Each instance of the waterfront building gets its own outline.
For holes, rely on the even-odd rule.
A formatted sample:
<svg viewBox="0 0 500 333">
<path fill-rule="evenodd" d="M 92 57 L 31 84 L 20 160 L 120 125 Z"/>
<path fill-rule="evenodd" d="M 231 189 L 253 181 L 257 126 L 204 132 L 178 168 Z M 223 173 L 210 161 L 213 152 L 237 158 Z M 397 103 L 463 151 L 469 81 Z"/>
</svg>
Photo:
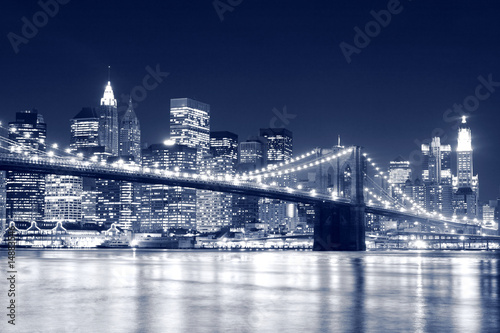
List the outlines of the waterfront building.
<svg viewBox="0 0 500 333">
<path fill-rule="evenodd" d="M 159 232 L 166 231 L 170 228 L 183 228 L 190 229 L 196 227 L 196 190 L 194 189 L 177 187 L 158 184 L 142 184 L 141 211 L 141 221 L 140 228 L 141 232 Z M 176 144 L 168 141 L 163 144 L 154 144 L 142 150 L 142 161 L 144 167 L 168 171 L 176 173 L 187 172 L 191 173 L 196 171 L 196 165 L 197 149 L 183 145 Z"/>
<path fill-rule="evenodd" d="M 46 178 L 45 203 L 45 208 L 44 221 L 56 224 L 57 222 L 68 223 L 81 223 L 82 211 L 82 178 L 80 177 L 65 175 L 47 175 Z"/>
<path fill-rule="evenodd" d="M 36 221 L 43 221 L 44 211 L 45 175 L 32 173 L 7 171 L 6 175 L 7 179 L 6 190 L 6 208 L 7 222 Z M 47 128 L 42 115 L 35 109 L 22 111 L 16 113 L 16 120 L 9 123 L 9 139 L 19 144 L 17 147 L 12 147 L 12 152 L 21 154 L 25 152 L 34 155 L 46 151 L 46 134 Z"/>
</svg>

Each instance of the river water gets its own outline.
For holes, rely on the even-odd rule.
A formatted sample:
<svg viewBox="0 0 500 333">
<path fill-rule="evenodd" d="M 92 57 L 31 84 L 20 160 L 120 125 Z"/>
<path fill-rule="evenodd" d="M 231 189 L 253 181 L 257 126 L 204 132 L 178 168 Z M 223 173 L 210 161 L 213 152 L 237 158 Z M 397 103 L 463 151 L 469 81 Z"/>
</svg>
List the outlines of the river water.
<svg viewBox="0 0 500 333">
<path fill-rule="evenodd" d="M 270 251 L 248 252 L 107 249 L 91 250 L 17 250 L 16 311 L 16 329 L 7 324 L 6 309 L 0 327 L 2 332 L 299 332 L 500 332 L 500 254 L 484 252 L 395 252 L 327 253 L 296 251 Z M 2 278 L 2 309 L 8 305 L 6 279 Z M 6 276 L 6 251 L 1 250 L 2 270 Z"/>
</svg>

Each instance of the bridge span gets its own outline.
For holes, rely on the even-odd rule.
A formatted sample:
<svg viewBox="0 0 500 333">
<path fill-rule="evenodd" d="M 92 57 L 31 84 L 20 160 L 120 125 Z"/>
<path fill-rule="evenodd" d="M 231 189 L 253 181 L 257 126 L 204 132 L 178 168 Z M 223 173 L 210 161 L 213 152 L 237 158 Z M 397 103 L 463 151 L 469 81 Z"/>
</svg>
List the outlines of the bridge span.
<svg viewBox="0 0 500 333">
<path fill-rule="evenodd" d="M 287 187 L 271 186 L 260 181 L 254 181 L 236 176 L 204 175 L 147 168 L 136 165 L 85 161 L 73 158 L 59 158 L 47 156 L 15 154 L 11 153 L 0 154 L 0 170 L 32 173 L 66 175 L 95 178 L 118 180 L 130 182 L 176 186 L 261 197 L 286 201 L 313 204 L 319 217 L 314 228 L 314 251 L 356 251 L 365 250 L 365 214 L 367 213 L 440 225 L 444 223 L 475 233 L 479 227 L 441 219 L 430 216 L 420 215 L 407 211 L 365 204 L 363 195 L 364 189 L 364 158 L 360 147 L 353 147 L 348 153 L 337 156 L 336 163 L 332 163 L 328 170 L 331 179 L 338 179 L 345 174 L 345 170 L 349 170 L 349 186 L 343 187 L 344 198 L 323 193 L 309 192 Z"/>
</svg>

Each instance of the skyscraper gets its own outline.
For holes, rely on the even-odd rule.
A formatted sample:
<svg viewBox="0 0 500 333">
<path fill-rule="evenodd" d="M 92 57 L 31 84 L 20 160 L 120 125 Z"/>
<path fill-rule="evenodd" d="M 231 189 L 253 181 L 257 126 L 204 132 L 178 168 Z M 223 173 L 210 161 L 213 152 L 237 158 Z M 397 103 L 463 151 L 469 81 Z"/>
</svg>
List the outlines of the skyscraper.
<svg viewBox="0 0 500 333">
<path fill-rule="evenodd" d="M 46 178 L 45 205 L 45 210 L 44 221 L 52 223 L 62 222 L 63 223 L 80 223 L 82 215 L 82 178 L 80 177 L 67 175 L 47 175 Z"/>
<path fill-rule="evenodd" d="M 29 222 L 36 221 L 40 222 L 43 218 L 44 210 L 45 176 L 38 174 L 7 171 L 6 199 L 6 206 L 7 222 L 13 221 L 16 222 L 20 221 Z M 12 152 L 22 153 L 26 152 L 33 155 L 46 150 L 46 125 L 42 115 L 35 109 L 31 110 L 16 112 L 16 121 L 9 123 L 9 139 L 14 141 L 20 145 Z"/>
<path fill-rule="evenodd" d="M 119 146 L 119 130 L 117 110 L 117 102 L 114 96 L 110 82 L 109 81 L 105 89 L 103 97 L 101 99 L 99 110 L 99 136 L 100 146 L 104 146 L 106 151 L 113 156 L 118 156 Z"/>
<path fill-rule="evenodd" d="M 261 137 L 252 137 L 247 140 L 239 144 L 239 162 L 237 168 L 238 172 L 247 172 L 259 169 L 265 166 L 266 154 L 266 139 Z M 233 198 L 233 224 L 235 227 L 242 228 L 256 225 L 259 221 L 259 197 L 240 194 L 236 194 Z"/>
<path fill-rule="evenodd" d="M 232 209 L 233 195 L 225 193 L 203 190 L 197 191 L 197 231 L 214 231 L 224 227 L 232 225 L 233 219 Z M 238 140 L 238 136 L 230 132 L 210 132 L 210 153 L 203 157 L 201 171 L 209 175 L 233 175 L 236 169 Z"/>
<path fill-rule="evenodd" d="M 452 184 L 451 161 L 451 145 L 441 145 L 440 137 L 434 137 L 430 145 L 426 144 L 422 144 L 423 163 L 422 168 L 422 175 L 423 181 L 427 183 L 444 184 Z"/>
<path fill-rule="evenodd" d="M 453 180 L 453 187 L 455 191 L 453 197 L 453 206 L 455 215 L 460 216 L 465 216 L 469 218 L 474 218 L 478 216 L 479 212 L 478 206 L 479 194 L 479 185 L 478 176 L 473 173 L 473 159 L 472 136 L 471 129 L 468 127 L 466 118 L 464 115 L 460 127 L 459 126 L 457 145 L 457 175 Z"/>
<path fill-rule="evenodd" d="M 425 195 L 425 209 L 448 216 L 451 216 L 453 212 L 452 203 L 452 191 L 451 154 L 451 145 L 442 145 L 439 137 L 434 137 L 430 145 L 424 144 L 422 146 L 423 161 L 422 170 L 422 178 L 424 183 Z"/>
<path fill-rule="evenodd" d="M 284 128 L 267 128 L 265 129 L 260 129 L 260 136 L 267 139 L 266 145 L 267 163 L 270 164 L 278 164 L 282 162 L 286 162 L 292 158 L 293 150 L 293 136 L 292 132 Z"/>
<path fill-rule="evenodd" d="M 141 137 L 140 124 L 138 119 L 134 111 L 132 103 L 132 99 L 130 99 L 128 107 L 120 121 L 119 151 L 119 156 L 125 157 L 126 156 L 132 156 L 137 164 L 141 162 Z"/>
<path fill-rule="evenodd" d="M 180 147 L 185 146 L 196 150 L 196 156 L 194 165 L 196 170 L 201 170 L 204 155 L 208 154 L 210 145 L 210 105 L 188 98 L 178 98 L 176 99 L 171 99 L 170 118 L 170 140 L 174 142 Z M 179 210 L 175 213 L 177 217 L 186 217 L 185 221 L 179 221 L 179 223 L 195 227 L 195 221 L 190 221 L 191 211 L 191 192 L 194 190 L 178 187 L 176 190 L 177 196 L 171 198 L 175 200 L 181 200 L 185 197 L 186 202 L 179 201 L 177 205 Z M 196 219 L 196 204 L 193 211 Z M 183 166 L 178 167 L 183 168 Z"/>
<path fill-rule="evenodd" d="M 210 141 L 210 105 L 188 98 L 178 98 L 176 99 L 171 99 L 170 118 L 170 137 L 176 144 L 185 145 L 198 150 L 197 157 L 197 162 L 200 162 L 204 154 L 208 153 Z"/>
<path fill-rule="evenodd" d="M 265 129 L 260 129 L 260 136 L 266 138 L 266 159 L 267 165 L 277 164 L 288 161 L 292 158 L 293 150 L 293 136 L 292 132 L 284 128 L 267 128 Z M 288 223 L 292 222 L 291 217 L 286 213 L 296 210 L 285 202 L 281 200 L 262 198 L 259 201 L 259 220 L 269 225 L 270 229 L 283 228 L 288 225 L 289 229 L 296 223 Z M 288 175 L 284 175 L 273 180 L 278 186 L 290 186 L 294 180 Z"/>
<path fill-rule="evenodd" d="M 397 187 L 401 190 L 406 184 L 407 180 L 411 180 L 411 171 L 410 162 L 405 160 L 399 155 L 397 158 L 390 162 L 389 169 L 389 181 L 392 185 Z M 392 187 L 393 191 L 392 196 L 396 198 L 400 198 L 402 196 Z"/>
<path fill-rule="evenodd" d="M 100 146 L 99 137 L 99 115 L 96 109 L 90 107 L 86 107 L 81 110 L 75 117 L 71 119 L 71 124 L 70 126 L 71 130 L 70 147 L 74 152 L 81 148 L 97 147 Z"/>
<path fill-rule="evenodd" d="M 165 231 L 169 228 L 194 228 L 196 225 L 196 190 L 187 188 L 157 184 L 143 184 L 142 189 L 141 218 L 141 230 L 145 232 L 158 231 Z M 183 145 L 171 144 L 167 142 L 169 144 L 154 144 L 143 150 L 142 154 L 143 166 L 177 173 L 180 172 L 194 172 L 196 169 L 196 161 L 197 149 Z"/>
<path fill-rule="evenodd" d="M 140 165 L 142 163 L 141 158 L 141 135 L 140 124 L 132 105 L 132 100 L 130 97 L 128 108 L 122 116 L 120 120 L 119 153 L 120 158 L 124 160 L 131 161 Z M 124 229 L 137 231 L 139 228 L 140 199 L 141 185 L 136 183 L 120 181 L 120 207 L 118 225 Z"/>
<path fill-rule="evenodd" d="M 466 117 L 464 116 L 461 124 L 459 128 L 458 136 L 457 153 L 457 172 L 456 187 L 460 188 L 463 187 L 467 187 L 474 188 L 477 184 L 476 185 L 477 180 L 474 176 L 473 169 L 473 157 L 472 138 L 471 129 L 467 125 Z"/>
<path fill-rule="evenodd" d="M 238 135 L 227 131 L 211 131 L 210 134 L 210 152 L 212 156 L 216 157 L 220 157 L 224 156 L 230 159 L 232 166 L 232 168 L 234 171 L 238 162 Z"/>
</svg>

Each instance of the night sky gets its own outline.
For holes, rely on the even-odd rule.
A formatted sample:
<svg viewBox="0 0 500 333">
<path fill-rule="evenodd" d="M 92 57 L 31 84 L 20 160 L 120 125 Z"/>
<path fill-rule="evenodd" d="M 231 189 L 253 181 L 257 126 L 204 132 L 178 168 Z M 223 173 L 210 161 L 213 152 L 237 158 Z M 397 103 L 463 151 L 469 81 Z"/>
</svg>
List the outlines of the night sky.
<svg viewBox="0 0 500 333">
<path fill-rule="evenodd" d="M 191 97 L 211 105 L 211 129 L 236 132 L 242 141 L 258 133 L 259 128 L 284 125 L 282 121 L 274 119 L 273 109 L 293 115 L 286 127 L 294 132 L 294 149 L 297 154 L 317 146 L 326 147 L 336 144 L 339 133 L 345 145 L 354 144 L 364 146 L 384 168 L 390 160 L 400 155 L 407 159 L 436 128 L 446 143 L 456 146 L 456 112 L 444 112 L 455 104 L 473 103 L 480 77 L 500 82 L 500 3 L 490 0 L 448 1 L 444 4 L 429 0 L 402 0 L 390 22 L 378 32 L 373 30 L 370 44 L 351 55 L 351 64 L 346 61 L 339 44 L 344 42 L 354 46 L 355 26 L 364 31 L 366 23 L 375 20 L 369 12 L 385 10 L 392 1 L 313 0 L 305 1 L 244 1 L 224 13 L 222 22 L 211 0 L 145 1 L 115 1 L 73 0 L 59 7 L 59 12 L 44 25 L 42 20 L 37 34 L 19 44 L 17 54 L 8 36 L 10 32 L 22 37 L 23 16 L 33 23 L 33 16 L 42 9 L 36 1 L 3 0 L 0 15 L 1 97 L 2 103 L 1 122 L 13 121 L 16 111 L 35 107 L 44 115 L 48 128 L 49 141 L 69 145 L 69 121 L 82 107 L 99 105 L 107 79 L 107 65 L 111 66 L 111 81 L 118 103 L 137 86 L 142 86 L 148 67 L 171 73 L 135 107 L 141 123 L 144 143 L 158 143 L 168 138 L 169 102 L 171 98 Z M 469 107 L 475 158 L 475 171 L 479 173 L 481 200 L 497 198 L 500 184 L 500 157 L 498 145 L 500 141 L 500 83 L 480 90 L 483 101 Z M 237 4 L 239 0 L 220 0 Z M 411 160 L 419 160 L 414 152 Z"/>
</svg>

